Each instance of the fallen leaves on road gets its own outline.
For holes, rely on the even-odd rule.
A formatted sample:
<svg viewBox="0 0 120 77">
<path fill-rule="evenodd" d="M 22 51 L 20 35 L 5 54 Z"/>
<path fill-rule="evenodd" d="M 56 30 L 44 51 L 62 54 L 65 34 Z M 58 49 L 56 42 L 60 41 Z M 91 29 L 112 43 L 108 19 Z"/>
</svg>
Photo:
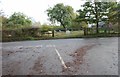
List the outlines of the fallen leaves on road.
<svg viewBox="0 0 120 77">
<path fill-rule="evenodd" d="M 2 56 L 8 56 L 12 54 L 14 54 L 14 52 L 12 51 L 2 51 Z"/>
<path fill-rule="evenodd" d="M 87 45 L 83 46 L 75 51 L 72 55 L 71 53 L 70 56 L 71 56 L 75 59 L 71 62 L 66 62 L 65 65 L 69 68 L 65 69 L 63 68 L 62 72 L 65 72 L 69 74 L 75 74 L 79 69 L 80 68 L 79 65 L 83 63 L 84 60 L 83 57 L 89 49 L 91 49 L 94 45 L 95 47 L 94 43 L 93 45 Z"/>
<path fill-rule="evenodd" d="M 45 74 L 45 69 L 43 65 L 43 58 L 44 56 L 40 57 L 38 57 L 36 61 L 35 59 L 34 67 L 33 65 L 32 70 L 30 74 L 35 74 L 33 75 L 38 74 L 43 74 L 41 75 Z"/>
<path fill-rule="evenodd" d="M 21 64 L 20 66 L 21 62 L 22 61 L 11 61 L 9 62 L 1 64 L 3 65 L 2 68 L 3 72 L 2 70 L 3 75 L 14 75 L 18 74 L 20 69 L 21 69 Z"/>
</svg>

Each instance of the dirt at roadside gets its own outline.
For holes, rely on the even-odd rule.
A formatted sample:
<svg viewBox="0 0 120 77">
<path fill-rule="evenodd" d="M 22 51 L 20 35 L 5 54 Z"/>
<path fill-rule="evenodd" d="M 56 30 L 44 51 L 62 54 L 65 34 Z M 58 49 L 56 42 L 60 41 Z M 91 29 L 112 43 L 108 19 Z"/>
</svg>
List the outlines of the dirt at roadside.
<svg viewBox="0 0 120 77">
<path fill-rule="evenodd" d="M 40 57 L 38 57 L 35 61 L 35 62 L 32 68 L 30 68 L 31 72 L 30 71 L 29 75 L 35 74 L 42 75 L 46 74 L 45 71 L 45 69 L 43 65 L 44 61 L 43 60 L 44 56 Z"/>
<path fill-rule="evenodd" d="M 87 51 L 91 49 L 91 48 L 95 46 L 93 43 L 92 45 L 88 45 L 82 46 L 82 47 L 77 49 L 77 50 L 73 53 L 68 56 L 72 56 L 74 58 L 72 62 L 66 62 L 65 65 L 69 68 L 65 69 L 64 68 L 63 66 L 62 68 L 62 72 L 65 73 L 70 74 L 68 75 L 72 74 L 71 75 L 76 73 L 80 68 L 80 66 L 78 66 L 84 62 L 83 56 L 86 54 Z"/>
</svg>

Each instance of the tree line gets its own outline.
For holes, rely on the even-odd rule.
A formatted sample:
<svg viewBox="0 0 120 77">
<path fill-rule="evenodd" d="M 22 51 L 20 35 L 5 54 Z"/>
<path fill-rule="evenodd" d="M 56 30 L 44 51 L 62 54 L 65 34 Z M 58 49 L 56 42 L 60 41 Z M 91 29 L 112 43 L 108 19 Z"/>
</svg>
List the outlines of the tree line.
<svg viewBox="0 0 120 77">
<path fill-rule="evenodd" d="M 86 27 L 88 27 L 88 24 L 95 24 L 96 30 L 97 35 L 99 32 L 98 27 L 99 29 L 99 22 L 103 22 L 105 23 L 105 27 L 109 26 L 110 24 L 115 25 L 115 24 L 119 24 L 120 8 L 120 4 L 116 2 L 84 2 L 86 3 L 81 6 L 83 8 L 76 11 L 78 12 L 76 13 L 73 12 L 73 8 L 71 6 L 65 5 L 62 3 L 57 4 L 53 7 L 50 7 L 47 11 L 47 13 L 49 17 L 49 19 L 52 23 L 59 22 L 61 26 L 62 26 L 66 29 L 67 28 L 71 25 L 75 27 L 77 26 L 85 28 Z"/>
<path fill-rule="evenodd" d="M 99 31 L 99 24 L 100 22 L 104 22 L 105 23 L 104 27 L 108 28 L 110 25 L 111 23 L 114 27 L 114 25 L 119 24 L 120 24 L 119 19 L 120 21 L 120 4 L 117 2 L 85 2 L 82 6 L 81 5 L 82 9 L 78 9 L 75 13 L 74 10 L 72 7 L 68 5 L 64 5 L 63 3 L 59 3 L 57 4 L 53 7 L 48 8 L 46 11 L 49 18 L 49 21 L 51 21 L 51 24 L 54 25 L 56 23 L 60 23 L 60 24 L 66 31 L 69 28 L 87 28 L 88 26 L 88 24 L 93 24 L 96 29 L 96 32 L 98 35 Z M 14 27 L 12 28 L 16 27 L 31 26 L 32 24 L 32 23 L 31 19 L 22 13 L 18 12 L 17 14 L 16 12 L 13 14 L 8 18 L 2 15 L 0 16 L 2 19 L 2 27 Z"/>
</svg>

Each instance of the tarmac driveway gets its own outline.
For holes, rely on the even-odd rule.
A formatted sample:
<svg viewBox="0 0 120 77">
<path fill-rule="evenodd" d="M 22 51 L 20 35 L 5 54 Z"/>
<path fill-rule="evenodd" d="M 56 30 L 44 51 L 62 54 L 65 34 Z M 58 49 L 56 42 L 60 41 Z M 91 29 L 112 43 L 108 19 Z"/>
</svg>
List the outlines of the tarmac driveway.
<svg viewBox="0 0 120 77">
<path fill-rule="evenodd" d="M 11 42 L 3 43 L 2 46 L 2 74 L 5 75 L 48 75 L 118 75 L 118 39 L 117 37 L 113 37 L 111 38 L 102 38 L 76 39 L 67 39 L 49 40 L 29 41 Z"/>
</svg>

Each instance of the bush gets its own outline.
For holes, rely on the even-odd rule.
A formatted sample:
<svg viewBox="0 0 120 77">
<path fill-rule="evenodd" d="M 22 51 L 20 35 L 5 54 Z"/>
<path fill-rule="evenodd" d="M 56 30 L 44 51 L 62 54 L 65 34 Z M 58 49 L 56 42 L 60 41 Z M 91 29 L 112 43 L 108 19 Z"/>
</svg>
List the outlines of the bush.
<svg viewBox="0 0 120 77">
<path fill-rule="evenodd" d="M 42 25 L 41 29 L 40 27 L 41 34 L 46 34 L 44 33 L 50 31 L 54 28 L 52 26 L 44 25 Z"/>
<path fill-rule="evenodd" d="M 38 37 L 39 36 L 38 33 L 40 33 L 40 29 L 39 28 L 35 28 L 29 27 L 31 28 L 27 28 L 17 29 L 12 29 L 2 30 L 2 37 L 3 39 L 7 38 L 11 39 L 9 38 L 13 38 L 20 37 L 18 38 L 22 37 L 24 38 L 25 37 Z"/>
</svg>

